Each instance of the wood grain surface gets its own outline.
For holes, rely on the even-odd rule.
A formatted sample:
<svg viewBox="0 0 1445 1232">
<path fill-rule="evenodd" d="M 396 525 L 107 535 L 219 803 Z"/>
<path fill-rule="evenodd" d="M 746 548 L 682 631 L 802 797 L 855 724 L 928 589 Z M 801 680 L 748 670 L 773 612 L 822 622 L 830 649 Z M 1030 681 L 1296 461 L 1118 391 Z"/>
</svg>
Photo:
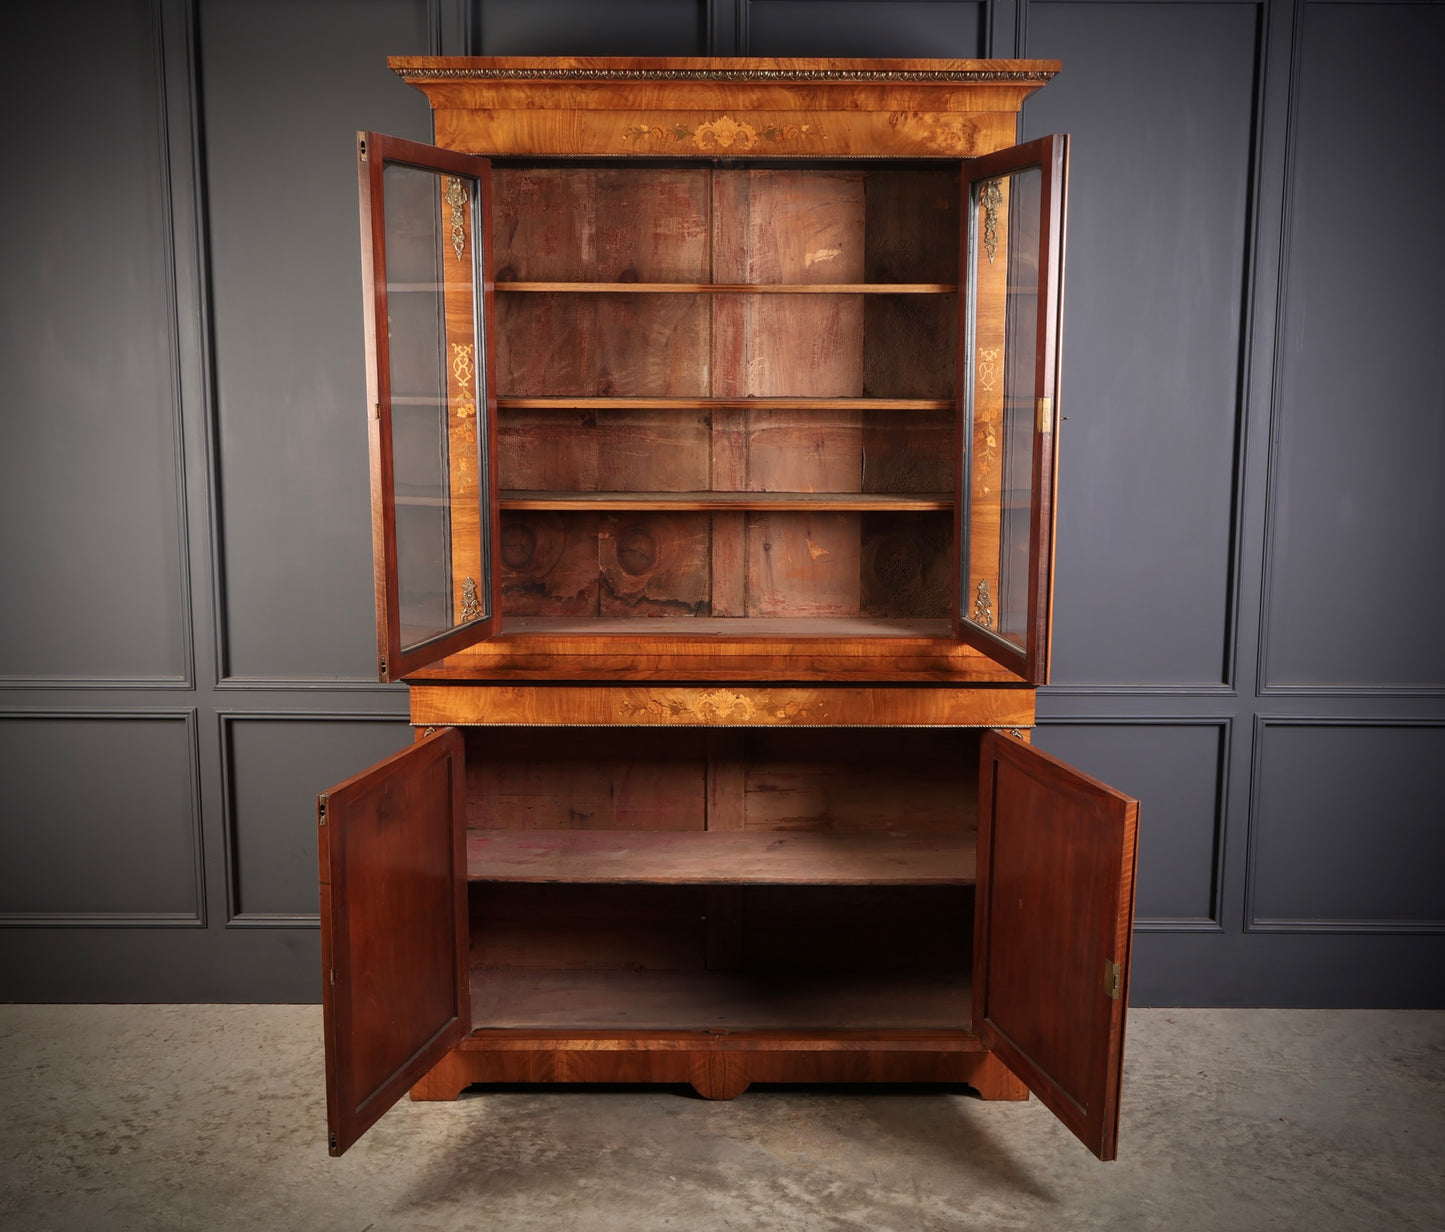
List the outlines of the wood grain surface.
<svg viewBox="0 0 1445 1232">
<path fill-rule="evenodd" d="M 962 352 L 961 304 L 975 278 L 981 348 L 1002 347 L 1006 271 L 963 261 L 961 161 L 1011 146 L 1022 101 L 1059 69 L 1050 61 L 397 58 L 391 67 L 428 95 L 441 148 L 495 156 L 482 299 L 490 318 L 496 503 L 473 528 L 459 509 L 451 524 L 470 542 L 448 558 L 459 586 L 484 560 L 472 542 L 491 520 L 500 628 L 435 662 L 406 661 L 414 725 L 457 728 L 412 747 L 448 750 L 456 778 L 415 788 L 423 815 L 448 796 L 454 854 L 465 846 L 464 924 L 407 941 L 421 974 L 382 993 L 430 1007 L 462 989 L 470 1033 L 408 1073 L 414 1098 L 451 1099 L 469 1082 L 671 1082 L 730 1099 L 755 1082 L 967 1082 L 987 1098 L 1026 1099 L 1020 1073 L 1100 1155 L 1113 1150 L 1122 1008 L 1083 1004 L 1105 934 L 1126 979 L 1130 855 L 1093 836 L 1070 846 L 1095 818 L 1066 774 L 1034 771 L 1025 742 L 974 730 L 1032 726 L 1039 655 L 1000 662 L 958 639 L 957 615 L 987 570 L 998 586 L 1000 472 L 985 460 L 971 488 L 962 473 L 964 394 L 979 387 L 978 354 Z M 389 909 L 424 915 L 412 887 L 377 884 L 367 919 L 379 955 Z M 455 491 L 467 501 L 465 381 L 448 385 Z M 385 1030 L 353 1047 L 328 1028 L 328 1061 L 383 1070 Z M 976 405 L 975 461 L 997 440 L 1003 403 L 991 392 Z M 465 287 L 447 278 L 448 347 L 466 346 Z M 370 303 L 372 333 L 387 307 L 384 287 Z M 378 533 L 393 533 L 395 504 L 378 513 Z M 971 518 L 975 561 L 959 559 Z M 422 1010 L 397 1010 L 412 1036 Z M 386 848 L 399 876 L 411 853 Z"/>
<path fill-rule="evenodd" d="M 323 1011 L 330 1154 L 340 1155 L 469 1030 L 467 901 L 463 833 L 456 820 L 461 808 L 463 743 L 459 732 L 447 731 L 415 744 L 323 794 L 318 800 Z"/>
<path fill-rule="evenodd" d="M 848 686 L 808 688 L 752 686 L 561 686 L 510 684 L 476 686 L 454 685 L 414 685 L 411 691 L 412 724 L 443 726 L 452 724 L 674 726 L 911 726 L 1014 727 L 1032 724 L 1033 696 L 1028 690 L 1000 689 L 955 690 Z"/>
<path fill-rule="evenodd" d="M 666 158 L 712 156 L 835 158 L 861 154 L 949 158 L 977 155 L 1011 143 L 1021 102 L 1059 70 L 1058 61 L 792 60 L 668 58 L 604 58 L 491 59 L 396 57 L 388 61 L 395 72 L 428 95 L 434 109 L 437 144 L 474 153 L 596 155 Z"/>
<path fill-rule="evenodd" d="M 473 1033 L 411 1090 L 413 1100 L 453 1100 L 471 1083 L 551 1083 L 586 1082 L 687 1084 L 708 1099 L 734 1099 L 752 1083 L 960 1083 L 972 1087 L 985 1100 L 1026 1100 L 1029 1091 L 967 1031 L 702 1031 L 625 1031 L 480 1030 Z"/>
<path fill-rule="evenodd" d="M 968 977 L 941 973 L 876 974 L 791 972 L 785 973 L 509 970 L 486 969 L 472 972 L 472 1021 L 479 1028 L 598 1030 L 616 1028 L 692 1030 L 829 1029 L 959 1029 L 970 1020 Z"/>
<path fill-rule="evenodd" d="M 1103 1160 L 1115 1157 L 1134 899 L 1138 802 L 1038 750 L 993 731 L 982 735 L 979 855 L 981 873 L 974 966 L 979 988 L 973 1023 L 980 1036 L 1085 1145 Z"/>
<path fill-rule="evenodd" d="M 973 836 L 749 831 L 740 832 L 472 830 L 467 835 L 468 877 L 473 880 L 531 882 L 598 882 L 612 884 L 681 884 L 946 885 L 971 883 L 976 873 L 976 846 Z"/>
</svg>

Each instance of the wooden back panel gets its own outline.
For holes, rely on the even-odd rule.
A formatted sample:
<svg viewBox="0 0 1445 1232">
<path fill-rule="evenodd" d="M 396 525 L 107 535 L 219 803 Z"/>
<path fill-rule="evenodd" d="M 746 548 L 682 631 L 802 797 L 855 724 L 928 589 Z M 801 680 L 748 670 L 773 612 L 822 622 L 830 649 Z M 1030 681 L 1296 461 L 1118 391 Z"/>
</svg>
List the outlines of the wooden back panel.
<svg viewBox="0 0 1445 1232">
<path fill-rule="evenodd" d="M 601 168 L 526 163 L 495 168 L 501 488 L 531 492 L 945 493 L 955 484 L 954 374 L 957 297 L 949 292 L 922 295 L 507 292 L 508 284 L 853 285 L 882 282 L 949 285 L 957 275 L 958 171 L 954 166 L 682 167 L 633 163 Z M 948 614 L 952 570 L 947 514 L 863 514 L 822 509 L 815 512 L 662 513 L 514 512 L 503 517 L 503 609 L 511 616 L 890 616 L 940 618 Z M 765 399 L 857 399 L 848 407 L 765 405 Z M 906 397 L 924 405 L 866 411 L 862 400 Z M 663 398 L 671 404 L 641 409 L 635 400 Z"/>
<path fill-rule="evenodd" d="M 806 729 L 594 728 L 466 728 L 466 825 L 480 829 L 873 831 L 915 833 L 969 833 L 976 829 L 978 732 L 958 729 L 834 728 Z"/>
</svg>

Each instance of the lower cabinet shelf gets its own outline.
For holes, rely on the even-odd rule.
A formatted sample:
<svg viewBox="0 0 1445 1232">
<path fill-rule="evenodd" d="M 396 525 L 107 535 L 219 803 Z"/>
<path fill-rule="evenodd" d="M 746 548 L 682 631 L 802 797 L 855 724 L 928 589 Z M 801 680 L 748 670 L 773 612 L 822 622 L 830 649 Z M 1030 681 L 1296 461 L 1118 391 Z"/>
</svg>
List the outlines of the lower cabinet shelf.
<svg viewBox="0 0 1445 1232">
<path fill-rule="evenodd" d="M 628 1031 L 633 1030 L 871 1032 L 883 1030 L 968 1031 L 970 1019 L 970 981 L 967 972 L 929 971 L 898 972 L 573 970 L 473 970 L 470 975 L 473 1029 Z"/>
<path fill-rule="evenodd" d="M 649 884 L 970 885 L 976 878 L 976 837 L 972 834 L 840 833 L 813 831 L 786 832 L 530 830 L 471 829 L 466 840 L 469 881 L 611 884 Z"/>
</svg>

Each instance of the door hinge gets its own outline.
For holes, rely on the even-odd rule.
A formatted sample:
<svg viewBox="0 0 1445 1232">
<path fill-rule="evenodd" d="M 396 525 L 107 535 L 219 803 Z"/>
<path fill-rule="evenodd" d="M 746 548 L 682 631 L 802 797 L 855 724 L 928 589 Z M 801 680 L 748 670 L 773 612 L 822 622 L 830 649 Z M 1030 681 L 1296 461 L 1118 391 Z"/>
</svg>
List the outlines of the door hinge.
<svg viewBox="0 0 1445 1232">
<path fill-rule="evenodd" d="M 379 675 L 382 680 L 386 679 L 388 671 L 388 662 L 386 657 L 382 656 L 379 660 Z"/>
<path fill-rule="evenodd" d="M 328 798 L 324 796 L 318 798 L 318 820 L 320 825 L 325 826 L 327 818 L 327 810 Z"/>
<path fill-rule="evenodd" d="M 1053 399 L 1049 397 L 1039 397 L 1037 401 L 1037 430 L 1041 435 L 1052 431 L 1053 409 Z"/>
<path fill-rule="evenodd" d="M 367 143 L 364 137 L 360 137 L 358 146 L 359 152 L 359 158 L 362 163 L 366 163 L 368 159 Z"/>
<path fill-rule="evenodd" d="M 1121 966 L 1118 962 L 1106 960 L 1104 982 L 1106 995 L 1111 999 L 1118 999 L 1121 993 L 1122 971 Z"/>
<path fill-rule="evenodd" d="M 380 420 L 381 416 L 381 410 L 380 403 L 376 402 L 373 406 L 373 411 L 374 419 Z"/>
<path fill-rule="evenodd" d="M 331 987 L 335 987 L 335 969 L 333 968 L 329 970 L 329 983 Z"/>
</svg>

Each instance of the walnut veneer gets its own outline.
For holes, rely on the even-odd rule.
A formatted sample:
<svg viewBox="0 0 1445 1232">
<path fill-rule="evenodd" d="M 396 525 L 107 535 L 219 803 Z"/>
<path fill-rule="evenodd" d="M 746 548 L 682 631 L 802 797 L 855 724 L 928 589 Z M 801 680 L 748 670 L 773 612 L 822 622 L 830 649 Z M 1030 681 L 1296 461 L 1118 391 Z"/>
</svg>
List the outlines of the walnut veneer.
<svg viewBox="0 0 1445 1232">
<path fill-rule="evenodd" d="M 380 678 L 408 681 L 417 743 L 319 798 L 330 1150 L 342 1153 L 401 1095 L 450 1100 L 472 1082 L 685 1082 L 706 1098 L 733 1098 L 754 1082 L 966 1083 L 988 1100 L 1039 1096 L 1102 1159 L 1115 1154 L 1137 805 L 1030 747 L 1035 685 L 1047 679 L 1067 140 L 1057 136 L 1013 147 L 1019 104 L 1058 70 L 1056 62 L 398 58 L 391 66 L 432 100 L 437 146 L 358 135 Z"/>
</svg>

